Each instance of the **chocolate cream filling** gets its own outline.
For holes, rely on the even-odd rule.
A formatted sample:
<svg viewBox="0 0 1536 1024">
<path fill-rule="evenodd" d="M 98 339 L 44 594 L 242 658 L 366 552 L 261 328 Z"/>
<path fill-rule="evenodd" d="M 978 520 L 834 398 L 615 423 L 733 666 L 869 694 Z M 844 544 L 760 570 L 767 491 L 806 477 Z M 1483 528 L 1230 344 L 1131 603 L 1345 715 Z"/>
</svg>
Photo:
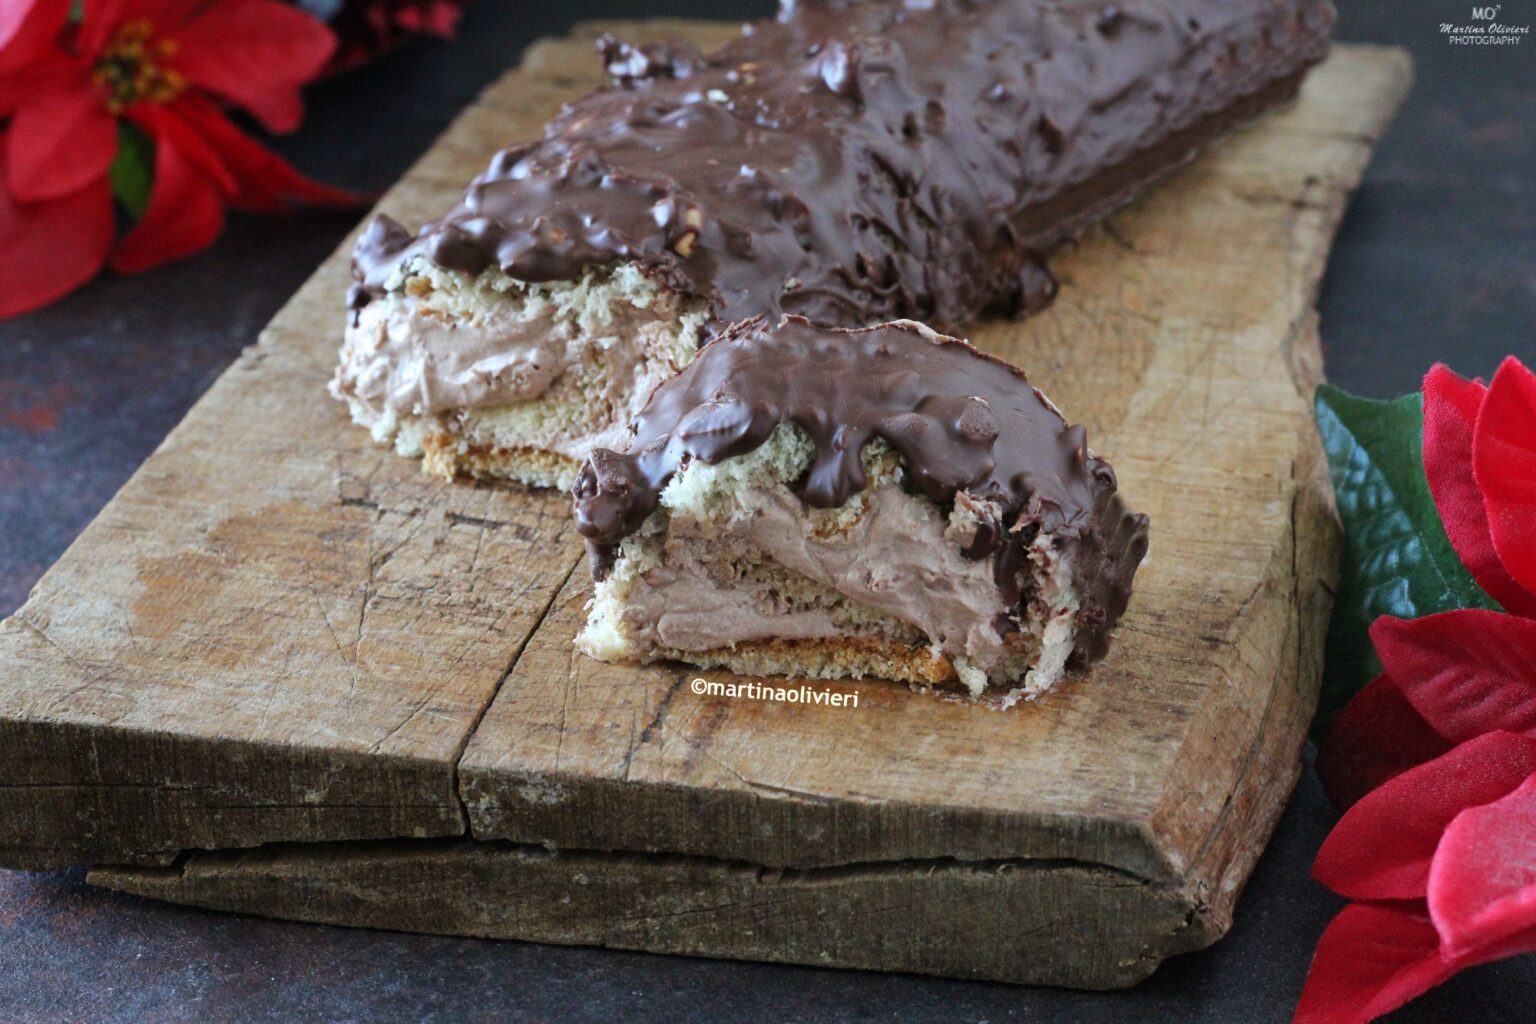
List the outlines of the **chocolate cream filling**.
<svg viewBox="0 0 1536 1024">
<path fill-rule="evenodd" d="M 579 461 L 596 445 L 620 443 L 624 425 L 658 383 L 691 357 L 699 342 L 703 317 L 628 266 L 609 273 L 590 272 L 576 285 L 559 288 L 514 281 L 492 270 L 468 283 L 431 265 L 416 263 L 389 298 L 361 309 L 346 333 L 331 393 L 349 403 L 355 419 L 410 454 L 415 437 L 456 419 L 460 433 L 494 446 L 507 433 L 508 443 L 529 444 Z M 517 421 L 504 423 L 509 405 L 524 414 Z M 525 404 L 544 399 L 540 415 Z"/>
</svg>

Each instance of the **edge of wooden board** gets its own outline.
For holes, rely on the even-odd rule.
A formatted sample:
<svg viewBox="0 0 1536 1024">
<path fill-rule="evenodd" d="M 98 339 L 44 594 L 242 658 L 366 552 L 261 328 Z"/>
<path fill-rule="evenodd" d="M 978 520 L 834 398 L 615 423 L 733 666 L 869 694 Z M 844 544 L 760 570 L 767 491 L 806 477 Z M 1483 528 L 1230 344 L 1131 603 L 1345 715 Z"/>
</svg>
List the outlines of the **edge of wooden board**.
<svg viewBox="0 0 1536 1024">
<path fill-rule="evenodd" d="M 198 853 L 166 868 L 93 868 L 86 880 L 104 888 L 208 909 L 343 926 L 802 964 L 1094 989 L 1127 988 L 1151 974 L 1165 957 L 1208 944 L 1197 894 L 1090 864 L 1061 861 L 914 861 L 809 869 L 769 869 L 745 863 L 675 855 L 546 850 L 541 847 L 465 840 L 274 846 L 257 850 Z"/>
</svg>

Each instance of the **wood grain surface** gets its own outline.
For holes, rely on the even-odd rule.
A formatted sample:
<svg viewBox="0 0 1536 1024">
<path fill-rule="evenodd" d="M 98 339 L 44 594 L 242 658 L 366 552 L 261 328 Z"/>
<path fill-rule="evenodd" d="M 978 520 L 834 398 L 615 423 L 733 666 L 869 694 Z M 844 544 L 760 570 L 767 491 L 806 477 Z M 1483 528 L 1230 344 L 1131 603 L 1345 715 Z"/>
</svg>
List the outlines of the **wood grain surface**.
<svg viewBox="0 0 1536 1024">
<path fill-rule="evenodd" d="M 33 868 L 76 862 L 164 865 L 182 852 L 296 843 L 253 852 L 191 853 L 170 867 L 97 871 L 97 881 L 171 899 L 306 919 L 1093 986 L 1130 984 L 1167 955 L 1217 938 L 1292 785 L 1313 704 L 1337 538 L 1308 398 L 1320 374 L 1314 291 L 1344 202 L 1411 77 L 1401 52 L 1340 46 L 1292 106 L 1229 140 L 1055 260 L 1063 291 L 1051 310 L 1025 323 L 983 323 L 972 339 L 1024 366 L 1115 466 L 1128 502 L 1153 517 L 1152 550 L 1109 660 L 1039 701 L 1001 713 L 871 680 L 823 685 L 860 692 L 857 710 L 701 698 L 683 667 L 619 668 L 571 653 L 588 588 L 563 495 L 439 484 L 375 445 L 323 393 L 340 331 L 347 247 L 324 265 L 0 628 L 0 862 Z M 499 144 L 533 133 L 558 103 L 597 82 L 589 25 L 568 40 L 543 42 L 465 114 L 380 205 L 409 224 L 441 212 Z M 623 25 L 632 39 L 685 35 L 708 46 L 731 33 L 719 25 L 671 22 Z"/>
</svg>

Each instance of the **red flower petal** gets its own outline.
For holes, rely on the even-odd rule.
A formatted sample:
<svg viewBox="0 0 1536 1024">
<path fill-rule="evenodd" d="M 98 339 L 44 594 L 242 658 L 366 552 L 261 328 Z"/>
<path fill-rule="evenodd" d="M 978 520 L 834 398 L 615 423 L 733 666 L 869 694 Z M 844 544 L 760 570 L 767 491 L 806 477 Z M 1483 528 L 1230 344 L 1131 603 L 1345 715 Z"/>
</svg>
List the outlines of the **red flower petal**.
<svg viewBox="0 0 1536 1024">
<path fill-rule="evenodd" d="M 1481 587 L 1510 612 L 1536 618 L 1536 595 L 1517 583 L 1504 566 L 1494 546 L 1482 491 L 1473 476 L 1474 425 L 1487 390 L 1480 382 L 1466 380 L 1439 363 L 1425 376 L 1423 456 L 1427 478 L 1440 516 L 1456 552 Z"/>
<path fill-rule="evenodd" d="M 1371 637 L 1383 664 L 1406 698 L 1435 730 L 1454 743 L 1497 730 L 1536 735 L 1536 621 L 1482 609 L 1460 609 L 1406 621 L 1383 615 L 1371 626 Z"/>
<path fill-rule="evenodd" d="M 1444 829 L 1464 809 L 1489 803 L 1510 793 L 1536 770 L 1536 740 L 1498 731 L 1464 743 L 1443 756 L 1398 775 L 1354 804 L 1342 817 L 1321 847 L 1312 871 L 1316 879 L 1346 898 L 1361 900 L 1419 899 L 1425 896 L 1431 861 Z"/>
<path fill-rule="evenodd" d="M 0 74 L 8 73 L 39 59 L 46 48 L 50 48 L 71 7 L 71 0 L 8 0 L 0 6 Z"/>
<path fill-rule="evenodd" d="M 217 154 L 234 179 L 232 204 L 241 209 L 263 213 L 288 213 L 301 204 L 350 207 L 362 203 L 365 199 L 358 194 L 326 186 L 309 180 L 280 158 L 243 133 L 210 104 L 188 102 L 178 105 L 178 112 L 190 122 L 207 145 Z"/>
<path fill-rule="evenodd" d="M 1422 915 L 1404 910 L 1352 904 L 1335 917 L 1321 937 L 1292 1024 L 1360 1024 L 1397 1008 L 1453 975 L 1458 968 L 1442 960 L 1438 952 L 1439 937 L 1432 923 Z"/>
<path fill-rule="evenodd" d="M 83 0 L 82 15 L 76 42 L 80 55 L 92 62 L 130 16 L 151 18 L 152 25 L 161 20 L 160 0 Z"/>
<path fill-rule="evenodd" d="M 49 48 L 19 71 L 11 72 L 0 71 L 0 119 L 10 118 L 23 104 L 49 92 L 77 88 L 84 80 L 84 73 L 80 63 L 61 51 Z"/>
<path fill-rule="evenodd" d="M 204 104 L 212 107 L 211 101 L 191 96 L 183 96 L 172 105 L 138 104 L 128 109 L 126 115 L 160 143 L 164 142 L 175 146 L 184 158 L 213 183 L 228 197 L 235 195 L 239 188 L 237 180 L 216 149 L 207 141 L 192 114 Z"/>
<path fill-rule="evenodd" d="M 1454 958 L 1458 969 L 1514 956 L 1536 952 L 1536 926 L 1525 928 L 1509 936 L 1477 947 L 1464 956 Z M 1446 956 L 1442 939 L 1442 957 Z"/>
<path fill-rule="evenodd" d="M 83 83 L 71 89 L 44 93 L 20 106 L 11 122 L 7 172 L 10 188 L 17 202 L 33 202 L 54 198 L 79 190 L 107 173 L 118 147 L 117 122 L 94 91 Z"/>
<path fill-rule="evenodd" d="M 1408 769 L 1431 760 L 1450 750 L 1452 746 L 1425 721 L 1390 677 L 1384 673 L 1352 698 L 1334 718 L 1317 760 L 1317 770 L 1330 797 L 1341 808 L 1348 808 L 1369 792 Z"/>
<path fill-rule="evenodd" d="M 271 131 L 281 133 L 296 129 L 303 117 L 299 87 L 315 77 L 328 60 L 337 42 L 327 25 L 280 0 L 224 0 L 220 3 L 201 5 L 190 19 L 170 33 L 179 46 L 173 64 L 189 80 L 247 109 Z"/>
<path fill-rule="evenodd" d="M 209 245 L 222 229 L 224 221 L 224 196 L 216 182 L 205 175 L 195 162 L 186 156 L 170 135 L 163 135 L 157 139 L 154 183 L 148 208 L 140 221 L 119 243 L 110 260 L 111 268 L 122 273 L 135 273 L 187 255 Z"/>
<path fill-rule="evenodd" d="M 446 0 L 438 0 L 426 5 L 426 10 L 420 15 L 420 31 L 446 38 L 452 38 L 463 9 L 460 4 Z"/>
<path fill-rule="evenodd" d="M 1442 950 L 1446 956 L 1465 956 L 1536 926 L 1536 774 L 1513 792 L 1492 803 L 1468 809 L 1454 819 L 1442 837 L 1431 867 L 1428 888 L 1429 910 L 1442 938 Z"/>
<path fill-rule="evenodd" d="M 1473 448 L 1473 465 L 1476 482 L 1482 490 L 1494 546 L 1509 575 L 1528 591 L 1536 593 L 1536 375 L 1513 357 L 1507 358 L 1494 376 L 1476 423 Z"/>
<path fill-rule="evenodd" d="M 39 308 L 78 287 L 96 275 L 112 243 L 115 227 L 111 190 L 105 179 L 58 199 L 20 205 L 15 203 L 0 168 L 0 319 Z M 5 157 L 6 140 L 0 136 L 0 157 Z"/>
</svg>

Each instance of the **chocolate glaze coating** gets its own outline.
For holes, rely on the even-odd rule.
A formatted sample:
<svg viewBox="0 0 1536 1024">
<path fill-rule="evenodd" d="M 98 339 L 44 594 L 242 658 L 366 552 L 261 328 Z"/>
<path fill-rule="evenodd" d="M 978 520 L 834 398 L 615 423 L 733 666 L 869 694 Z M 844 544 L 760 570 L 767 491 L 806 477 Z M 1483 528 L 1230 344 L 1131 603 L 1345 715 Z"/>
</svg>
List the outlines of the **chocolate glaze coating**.
<svg viewBox="0 0 1536 1024">
<path fill-rule="evenodd" d="M 825 0 L 784 5 L 777 20 L 748 24 L 743 38 L 707 56 L 685 45 L 631 47 L 606 38 L 599 49 L 614 84 L 566 106 L 547 126 L 544 139 L 502 150 L 456 208 L 415 235 L 381 217 L 362 236 L 355 251 L 353 308 L 372 300 L 399 262 L 419 254 L 447 268 L 476 273 L 495 263 L 512 278 L 534 281 L 574 279 L 588 266 L 632 259 L 665 287 L 706 300 L 718 328 L 751 316 L 801 313 L 819 324 L 856 326 L 905 316 L 955 328 L 992 306 L 1023 313 L 1047 300 L 1055 289 L 1042 255 L 1186 159 L 1218 134 L 1293 93 L 1307 67 L 1325 54 L 1333 12 L 1327 0 L 916 0 L 845 4 Z"/>
<path fill-rule="evenodd" d="M 853 330 L 815 327 L 803 318 L 787 317 L 771 331 L 759 320 L 740 323 L 703 348 L 695 361 L 657 389 L 634 423 L 627 453 L 596 449 L 585 463 L 573 488 L 576 520 L 598 578 L 606 576 L 621 540 L 636 530 L 657 507 L 661 492 L 674 475 L 695 458 L 711 464 L 755 450 L 783 423 L 793 423 L 811 436 L 815 457 L 796 490 L 813 507 L 840 506 L 867 484 L 860 452 L 879 437 L 903 457 L 910 485 L 946 510 L 956 501 L 967 501 L 983 522 L 964 554 L 994 560 L 994 578 L 1011 613 L 995 625 L 1002 634 L 1019 627 L 1033 586 L 1028 547 L 1043 530 L 1073 559 L 1081 603 L 1074 664 L 1095 661 L 1107 651 L 1108 631 L 1127 606 L 1133 575 L 1147 549 L 1147 518 L 1122 507 L 1110 465 L 1088 452 L 1083 427 L 1069 425 L 1018 368 L 906 321 Z"/>
</svg>

